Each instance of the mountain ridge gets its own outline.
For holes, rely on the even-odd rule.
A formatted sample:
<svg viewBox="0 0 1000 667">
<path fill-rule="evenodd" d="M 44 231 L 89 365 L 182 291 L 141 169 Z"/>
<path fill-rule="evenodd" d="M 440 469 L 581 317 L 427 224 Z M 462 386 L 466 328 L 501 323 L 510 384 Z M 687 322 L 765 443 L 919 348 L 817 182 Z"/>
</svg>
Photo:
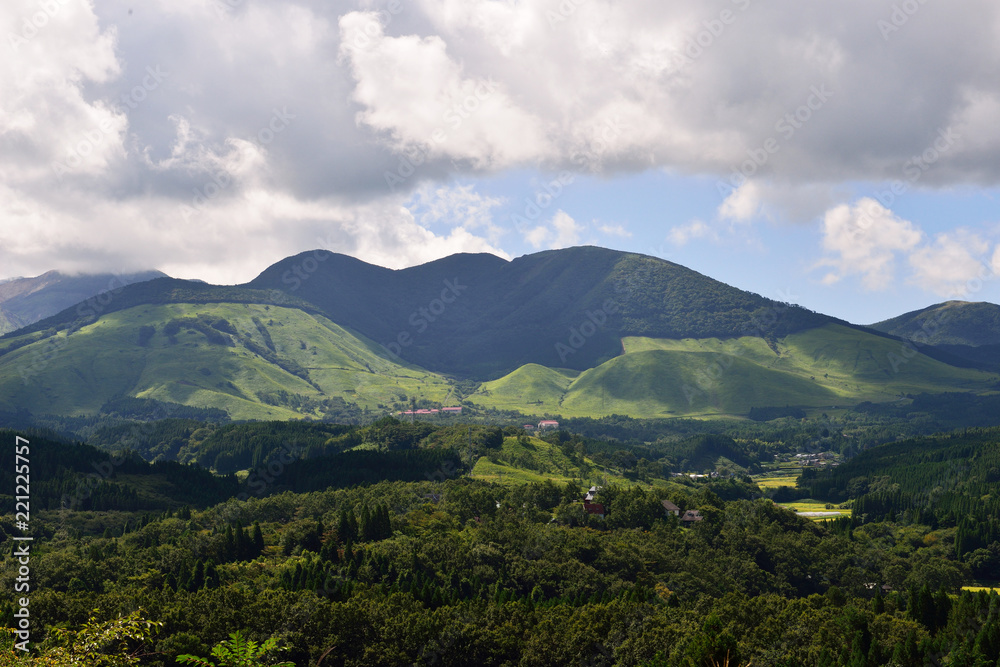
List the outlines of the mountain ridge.
<svg viewBox="0 0 1000 667">
<path fill-rule="evenodd" d="M 367 264 L 356 275 L 340 271 L 343 261 L 314 250 L 277 262 L 244 286 L 285 292 L 315 304 L 340 323 L 374 340 L 409 361 L 440 372 L 469 374 L 482 380 L 497 377 L 529 362 L 584 370 L 618 354 L 622 336 L 685 337 L 737 336 L 749 331 L 774 336 L 841 321 L 794 305 L 784 304 L 727 285 L 685 267 L 658 258 L 590 246 L 532 253 L 509 261 L 486 254 L 457 255 L 420 266 L 397 270 L 372 271 Z M 457 281 L 459 289 L 450 303 L 439 299 L 440 292 Z M 378 313 L 372 312 L 372 284 L 385 296 Z M 310 258 L 314 268 L 307 279 L 300 278 Z M 489 350 L 494 360 L 484 363 L 482 350 Z M 333 281 L 341 290 L 323 289 Z"/>
<path fill-rule="evenodd" d="M 998 377 L 948 360 L 948 353 L 930 345 L 916 357 L 905 339 L 731 287 L 680 265 L 644 255 L 586 246 L 531 254 L 510 261 L 488 254 L 458 254 L 415 267 L 393 270 L 319 249 L 277 261 L 244 285 L 222 286 L 165 277 L 125 286 L 103 299 L 85 301 L 0 338 L 0 409 L 83 416 L 118 398 L 137 398 L 223 411 L 233 419 L 322 418 L 359 411 L 399 411 L 415 401 L 423 407 L 460 404 L 478 408 L 573 416 L 619 413 L 637 417 L 743 415 L 755 408 L 797 405 L 816 408 L 895 399 L 914 393 L 989 391 Z"/>
</svg>

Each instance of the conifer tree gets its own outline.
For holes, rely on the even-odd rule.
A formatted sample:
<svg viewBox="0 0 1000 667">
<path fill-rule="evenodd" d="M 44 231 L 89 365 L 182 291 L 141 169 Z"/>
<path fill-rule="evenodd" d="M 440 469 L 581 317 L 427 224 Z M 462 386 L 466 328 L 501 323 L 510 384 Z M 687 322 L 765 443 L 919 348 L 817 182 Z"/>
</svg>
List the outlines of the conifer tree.
<svg viewBox="0 0 1000 667">
<path fill-rule="evenodd" d="M 259 522 L 255 521 L 253 524 L 252 542 L 253 546 L 253 558 L 260 556 L 263 552 L 265 544 Z"/>
</svg>

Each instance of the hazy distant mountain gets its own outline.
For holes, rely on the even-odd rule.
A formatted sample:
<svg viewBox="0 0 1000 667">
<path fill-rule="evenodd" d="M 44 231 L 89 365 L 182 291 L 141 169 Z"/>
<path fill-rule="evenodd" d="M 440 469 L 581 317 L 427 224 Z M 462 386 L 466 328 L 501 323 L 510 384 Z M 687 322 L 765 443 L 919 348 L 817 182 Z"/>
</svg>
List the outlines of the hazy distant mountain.
<svg viewBox="0 0 1000 667">
<path fill-rule="evenodd" d="M 16 278 L 0 283 L 0 335 L 39 321 L 103 292 L 116 292 L 126 285 L 166 276 L 157 270 L 131 274 L 112 274 L 68 275 L 55 271 L 50 271 L 40 276 L 32 278 Z"/>
<path fill-rule="evenodd" d="M 948 301 L 877 323 L 870 326 L 880 331 L 911 340 L 919 346 L 930 346 L 929 354 L 938 354 L 941 358 L 972 366 L 994 370 L 1000 369 L 1000 306 L 986 302 Z"/>
</svg>

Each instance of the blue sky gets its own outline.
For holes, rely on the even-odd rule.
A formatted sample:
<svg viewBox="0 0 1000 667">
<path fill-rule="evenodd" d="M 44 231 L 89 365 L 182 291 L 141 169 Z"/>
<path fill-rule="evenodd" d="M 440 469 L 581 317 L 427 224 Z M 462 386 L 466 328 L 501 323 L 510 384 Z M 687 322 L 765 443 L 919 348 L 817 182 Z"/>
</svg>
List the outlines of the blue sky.
<svg viewBox="0 0 1000 667">
<path fill-rule="evenodd" d="M 886 0 L 843 0 L 835 4 L 748 0 L 664 3 L 659 0 L 183 0 L 53 2 L 10 0 L 0 10 L 0 279 L 46 272 L 125 272 L 156 268 L 171 275 L 225 284 L 245 282 L 282 257 L 319 247 L 398 269 L 459 252 L 490 252 L 506 257 L 582 243 L 657 255 L 741 288 L 864 324 L 951 298 L 1000 302 L 1000 220 L 996 199 L 1000 173 L 1000 5 L 991 0 L 951 3 Z M 539 194 L 555 180 L 557 196 Z"/>
<path fill-rule="evenodd" d="M 779 212 L 762 210 L 748 222 L 720 221 L 718 179 L 705 176 L 687 178 L 658 169 L 632 175 L 606 176 L 572 175 L 572 182 L 558 189 L 558 196 L 550 201 L 543 185 L 559 181 L 559 174 L 520 170 L 485 179 L 455 179 L 451 187 L 469 188 L 487 198 L 499 200 L 491 215 L 504 232 L 498 245 L 512 257 L 566 244 L 554 238 L 538 246 L 525 239 L 525 220 L 529 229 L 546 223 L 561 210 L 580 226 L 571 244 L 589 244 L 652 255 L 682 265 L 729 284 L 779 300 L 788 301 L 856 323 L 869 324 L 949 298 L 1000 302 L 1000 287 L 984 253 L 982 270 L 987 279 L 968 283 L 964 294 L 931 289 L 913 282 L 913 271 L 903 254 L 896 258 L 891 283 L 878 289 L 867 288 L 858 277 L 850 276 L 832 285 L 824 284 L 821 260 L 829 255 L 823 248 L 823 219 L 792 219 Z M 984 238 L 995 238 L 1000 225 L 995 189 L 966 187 L 909 191 L 894 202 L 893 211 L 932 237 L 959 229 L 972 230 Z M 861 183 L 843 184 L 848 202 L 890 191 L 891 183 Z M 694 221 L 704 222 L 706 234 L 684 241 L 675 233 Z M 526 219 L 526 200 L 540 202 L 538 217 Z M 419 196 L 409 204 L 418 214 L 425 209 Z M 451 221 L 441 220 L 431 227 L 444 231 Z"/>
</svg>

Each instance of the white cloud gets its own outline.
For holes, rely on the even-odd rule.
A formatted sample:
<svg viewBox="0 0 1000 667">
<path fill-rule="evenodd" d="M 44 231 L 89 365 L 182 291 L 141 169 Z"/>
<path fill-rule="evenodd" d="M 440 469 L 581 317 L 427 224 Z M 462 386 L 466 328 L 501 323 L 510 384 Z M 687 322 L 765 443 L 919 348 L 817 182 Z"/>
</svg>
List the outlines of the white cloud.
<svg viewBox="0 0 1000 667">
<path fill-rule="evenodd" d="M 902 165 L 934 142 L 939 129 L 953 126 L 964 138 L 921 176 L 920 185 L 1000 182 L 1000 138 L 995 73 L 1000 67 L 1000 5 L 989 0 L 965 0 L 961 12 L 944 3 L 928 3 L 887 41 L 876 28 L 890 8 L 865 0 L 824 3 L 724 3 L 736 19 L 715 36 L 704 32 L 720 8 L 710 3 L 664 3 L 657 0 L 519 3 L 490 0 L 412 0 L 396 13 L 375 14 L 370 0 L 243 0 L 227 11 L 207 0 L 74 0 L 64 3 L 28 37 L 30 22 L 43 5 L 35 0 L 7 0 L 0 13 L 0 258 L 9 273 L 36 273 L 51 268 L 173 267 L 175 273 L 243 276 L 264 257 L 303 250 L 321 227 L 336 229 L 343 248 L 395 263 L 423 256 L 412 244 L 425 244 L 430 254 L 497 246 L 488 199 L 461 201 L 460 187 L 447 188 L 436 209 L 402 213 L 410 193 L 473 173 L 518 168 L 615 174 L 661 168 L 682 174 L 711 174 L 725 180 L 773 137 L 778 146 L 747 185 L 718 209 L 725 220 L 747 220 L 783 200 L 806 219 L 827 201 L 800 194 L 850 181 L 902 178 Z M 831 281 L 854 272 L 873 285 L 884 284 L 895 255 L 907 251 L 865 236 L 869 249 L 860 254 L 839 245 L 835 219 L 828 224 Z M 580 242 L 581 226 L 564 213 L 528 234 L 537 247 Z M 178 214 L 199 192 L 207 200 L 195 223 Z M 279 134 L 270 128 L 276 111 L 291 117 Z M 813 90 L 823 86 L 832 93 L 819 104 Z M 53 171 L 56 162 L 69 168 L 60 180 Z M 791 113 L 799 126 L 778 125 Z"/>
<path fill-rule="evenodd" d="M 611 236 L 615 236 L 623 238 L 632 238 L 632 233 L 620 224 L 604 224 L 599 226 L 599 230 L 606 235 Z"/>
<path fill-rule="evenodd" d="M 525 234 L 525 240 L 537 249 L 546 246 L 551 249 L 565 248 L 579 244 L 584 227 L 579 224 L 568 214 L 560 208 L 549 222 L 529 230 Z"/>
<path fill-rule="evenodd" d="M 748 222 L 758 215 L 762 205 L 760 188 L 754 181 L 747 181 L 729 195 L 718 208 L 718 215 L 723 219 L 727 219 L 739 222 Z"/>
<path fill-rule="evenodd" d="M 828 266 L 832 269 L 823 279 L 824 284 L 832 284 L 847 276 L 859 275 L 865 288 L 869 290 L 881 290 L 892 286 L 895 276 L 894 266 L 897 254 L 913 250 L 924 238 L 923 232 L 908 221 L 899 218 L 875 200 L 864 197 L 853 206 L 841 205 L 827 211 L 823 223 L 823 247 L 831 255 L 820 262 L 819 266 Z"/>
<path fill-rule="evenodd" d="M 673 227 L 667 234 L 667 240 L 675 246 L 683 246 L 693 240 L 707 238 L 713 240 L 718 240 L 718 236 L 714 229 L 704 222 L 700 220 L 694 220 L 687 223 Z"/>
<path fill-rule="evenodd" d="M 931 239 L 914 223 L 898 217 L 876 200 L 864 197 L 853 206 L 843 205 L 830 209 L 824 217 L 823 245 L 828 254 L 816 266 L 832 268 L 822 279 L 823 284 L 833 284 L 848 276 L 858 275 L 867 290 L 883 290 L 894 286 L 896 279 L 896 261 L 904 258 L 911 269 L 907 282 L 936 295 L 950 299 L 971 298 L 972 293 L 981 289 L 981 281 L 996 274 L 1000 264 L 1000 245 L 996 246 L 980 233 L 964 228 L 936 234 Z"/>
<path fill-rule="evenodd" d="M 377 14 L 370 12 L 353 12 L 340 17 L 341 56 L 349 62 L 357 83 L 352 97 L 366 109 L 357 116 L 363 124 L 387 135 L 391 146 L 398 152 L 419 151 L 428 156 L 465 160 L 478 169 L 501 168 L 532 161 L 548 152 L 547 140 L 540 121 L 514 103 L 505 92 L 506 86 L 488 77 L 465 76 L 462 65 L 448 55 L 446 41 L 435 35 L 421 38 L 415 35 L 388 37 L 382 32 Z M 379 27 L 362 43 L 350 38 L 373 25 Z"/>
<path fill-rule="evenodd" d="M 952 233 L 945 233 L 937 235 L 932 244 L 916 249 L 910 256 L 909 261 L 914 271 L 912 281 L 922 288 L 936 294 L 954 299 L 966 298 L 970 285 L 984 274 L 989 274 L 989 255 L 990 243 L 971 232 L 959 229 Z"/>
<path fill-rule="evenodd" d="M 0 66 L 0 180 L 9 185 L 31 185 L 43 180 L 55 185 L 53 163 L 74 152 L 82 172 L 93 173 L 116 161 L 124 151 L 124 114 L 109 101 L 87 99 L 83 92 L 84 86 L 104 83 L 120 75 L 121 65 L 114 51 L 116 32 L 113 28 L 101 28 L 89 2 L 52 3 L 44 6 L 31 0 L 11 0 L 0 7 L 0 34 L 3 38 Z"/>
<path fill-rule="evenodd" d="M 493 210 L 504 203 L 503 198 L 480 195 L 471 184 L 455 184 L 447 186 L 426 185 L 414 193 L 407 206 L 421 226 L 430 226 L 439 224 L 479 231 L 486 234 L 489 239 L 494 242 L 504 233 L 504 229 L 496 225 L 493 218 Z"/>
</svg>

